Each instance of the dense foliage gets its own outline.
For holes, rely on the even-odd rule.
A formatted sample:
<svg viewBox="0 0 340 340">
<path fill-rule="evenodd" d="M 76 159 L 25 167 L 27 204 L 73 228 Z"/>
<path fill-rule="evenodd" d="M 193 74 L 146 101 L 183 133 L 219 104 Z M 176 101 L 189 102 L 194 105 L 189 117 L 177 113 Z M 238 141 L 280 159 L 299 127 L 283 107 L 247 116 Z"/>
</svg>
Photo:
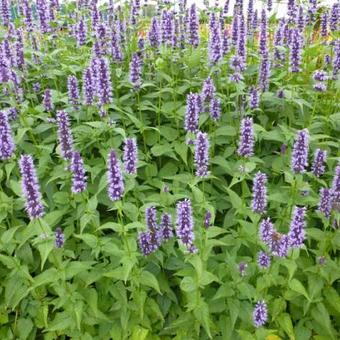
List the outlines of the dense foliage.
<svg viewBox="0 0 340 340">
<path fill-rule="evenodd" d="M 0 338 L 5 339 L 297 339 L 338 339 L 340 335 L 340 167 L 339 158 L 340 110 L 340 67 L 339 2 L 328 9 L 311 0 L 307 5 L 289 0 L 287 16 L 277 20 L 270 1 L 257 13 L 252 0 L 246 3 L 238 0 L 233 8 L 212 6 L 199 9 L 182 2 L 159 1 L 155 6 L 135 0 L 123 5 L 84 0 L 59 4 L 58 0 L 1 0 L 0 7 L 2 20 L 0 54 Z"/>
</svg>

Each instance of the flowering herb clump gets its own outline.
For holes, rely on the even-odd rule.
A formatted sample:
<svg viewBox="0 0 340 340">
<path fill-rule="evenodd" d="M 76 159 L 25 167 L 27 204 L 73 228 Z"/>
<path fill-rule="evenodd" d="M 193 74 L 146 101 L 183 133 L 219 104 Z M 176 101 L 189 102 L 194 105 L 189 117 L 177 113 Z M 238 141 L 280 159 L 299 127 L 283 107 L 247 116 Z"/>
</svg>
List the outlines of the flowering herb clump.
<svg viewBox="0 0 340 340">
<path fill-rule="evenodd" d="M 234 339 L 253 338 L 340 339 L 339 289 L 340 219 L 340 124 L 339 101 L 340 62 L 340 1 L 263 1 L 261 8 L 256 1 L 117 0 L 0 0 L 0 252 L 1 274 L 0 339 L 83 339 Z"/>
</svg>

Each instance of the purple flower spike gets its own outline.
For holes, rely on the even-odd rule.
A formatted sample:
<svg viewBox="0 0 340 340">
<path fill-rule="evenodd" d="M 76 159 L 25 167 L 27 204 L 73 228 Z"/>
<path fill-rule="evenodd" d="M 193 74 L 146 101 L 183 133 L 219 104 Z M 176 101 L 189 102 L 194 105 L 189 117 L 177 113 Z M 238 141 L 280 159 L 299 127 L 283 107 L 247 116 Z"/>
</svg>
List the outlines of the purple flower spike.
<svg viewBox="0 0 340 340">
<path fill-rule="evenodd" d="M 163 213 L 161 217 L 160 230 L 163 242 L 164 241 L 166 241 L 172 238 L 173 236 L 173 231 L 171 219 L 171 215 L 166 213 Z"/>
<path fill-rule="evenodd" d="M 267 182 L 267 178 L 266 174 L 259 172 L 255 175 L 253 183 L 253 193 L 252 208 L 253 212 L 257 213 L 262 214 L 266 212 L 267 200 L 267 190 L 266 186 Z"/>
<path fill-rule="evenodd" d="M 142 72 L 142 61 L 139 54 L 138 53 L 134 53 L 132 57 L 132 59 L 130 63 L 130 81 L 134 86 L 136 89 L 140 87 L 141 86 L 142 78 L 141 80 Z"/>
<path fill-rule="evenodd" d="M 261 250 L 258 254 L 257 261 L 258 265 L 261 269 L 265 269 L 269 268 L 271 261 L 270 256 L 266 253 L 262 251 Z"/>
<path fill-rule="evenodd" d="M 189 19 L 188 28 L 189 42 L 192 46 L 197 47 L 199 44 L 199 24 L 197 11 L 195 3 L 194 5 L 193 3 L 189 10 Z"/>
<path fill-rule="evenodd" d="M 187 95 L 186 104 L 186 112 L 184 125 L 184 129 L 188 132 L 196 133 L 194 132 L 196 132 L 198 128 L 199 114 L 198 100 L 197 99 L 198 95 L 196 94 L 191 93 Z"/>
<path fill-rule="evenodd" d="M 297 135 L 296 139 L 294 143 L 291 161 L 291 167 L 293 172 L 296 173 L 302 173 L 306 171 L 306 167 L 308 166 L 308 159 L 309 137 L 309 131 L 306 129 L 302 129 L 304 130 L 299 131 Z"/>
<path fill-rule="evenodd" d="M 327 86 L 326 84 L 322 82 L 319 82 L 313 85 L 313 89 L 318 92 L 323 92 L 327 91 Z"/>
<path fill-rule="evenodd" d="M 210 102 L 213 98 L 215 94 L 216 90 L 214 83 L 211 77 L 209 76 L 204 82 L 202 92 L 202 100 L 205 102 Z"/>
<path fill-rule="evenodd" d="M 71 162 L 70 169 L 72 172 L 72 186 L 71 191 L 75 194 L 82 192 L 85 190 L 87 185 L 86 180 L 87 180 L 85 171 L 83 161 L 79 152 L 73 152 Z"/>
<path fill-rule="evenodd" d="M 262 242 L 264 242 L 267 246 L 271 246 L 274 231 L 274 227 L 269 217 L 268 219 L 265 219 L 261 222 L 259 230 L 259 236 Z"/>
<path fill-rule="evenodd" d="M 9 26 L 10 22 L 10 8 L 9 1 L 7 0 L 1 0 L 0 5 L 0 10 L 2 22 L 4 26 Z"/>
<path fill-rule="evenodd" d="M 295 248 L 299 248 L 302 246 L 305 239 L 305 220 L 306 208 L 304 207 L 295 207 L 292 220 L 291 222 L 290 229 L 288 234 L 290 247 Z"/>
<path fill-rule="evenodd" d="M 300 65 L 301 67 L 301 60 L 302 44 L 303 38 L 300 33 L 298 29 L 294 29 L 293 27 L 291 34 L 290 55 L 289 63 L 291 72 L 300 72 L 301 70 Z"/>
<path fill-rule="evenodd" d="M 332 201 L 334 208 L 340 210 L 340 163 L 338 163 L 337 167 L 336 165 L 335 173 L 332 184 L 331 193 L 332 191 Z"/>
<path fill-rule="evenodd" d="M 136 138 L 127 138 L 125 142 L 123 159 L 124 161 L 124 165 L 125 171 L 129 174 L 133 174 L 131 175 L 137 174 L 137 161 L 138 163 L 137 154 L 137 145 Z"/>
<path fill-rule="evenodd" d="M 240 262 L 238 266 L 238 269 L 241 277 L 244 277 L 246 273 L 246 270 L 248 266 L 248 264 L 244 262 Z"/>
<path fill-rule="evenodd" d="M 8 118 L 8 121 L 11 121 L 16 119 L 18 115 L 18 111 L 16 107 L 11 107 L 6 110 L 6 114 Z"/>
<path fill-rule="evenodd" d="M 0 111 L 0 159 L 2 160 L 6 160 L 10 158 L 13 154 L 15 150 L 15 146 L 12 135 L 11 128 L 9 122 L 9 117 L 7 113 Z"/>
<path fill-rule="evenodd" d="M 70 125 L 69 117 L 66 111 L 59 111 L 56 116 L 57 123 L 58 127 L 58 137 L 61 148 L 61 151 L 62 155 L 65 160 L 70 160 L 72 156 L 73 152 L 73 140 Z"/>
<path fill-rule="evenodd" d="M 28 31 L 32 31 L 33 30 L 32 15 L 32 9 L 29 0 L 23 0 L 22 2 L 22 6 L 24 18 L 24 21 Z"/>
<path fill-rule="evenodd" d="M 198 132 L 196 137 L 195 146 L 195 160 L 196 172 L 196 176 L 201 177 L 207 177 L 209 174 L 208 168 L 209 162 L 209 143 L 208 136 L 207 134 L 202 132 Z"/>
<path fill-rule="evenodd" d="M 209 60 L 211 64 L 215 64 L 216 63 L 221 59 L 222 55 L 222 40 L 220 24 L 216 18 L 215 13 L 212 12 L 210 16 L 209 29 L 209 35 L 208 54 Z"/>
<path fill-rule="evenodd" d="M 101 105 L 108 104 L 112 102 L 112 88 L 111 79 L 108 60 L 105 58 L 98 58 L 95 60 L 96 66 L 96 74 L 96 90 L 100 106 Z"/>
<path fill-rule="evenodd" d="M 325 164 L 327 157 L 327 151 L 319 149 L 318 148 L 315 152 L 314 159 L 312 166 L 312 171 L 315 176 L 318 177 L 322 176 L 325 172 Z"/>
<path fill-rule="evenodd" d="M 185 199 L 185 200 L 178 202 L 176 208 L 177 213 L 176 230 L 176 235 L 187 248 L 189 250 L 193 246 L 193 242 L 195 237 L 193 230 L 193 221 L 191 201 L 189 199 Z"/>
<path fill-rule="evenodd" d="M 94 81 L 92 71 L 90 67 L 89 67 L 87 68 L 86 68 L 83 74 L 83 95 L 84 103 L 85 105 L 89 105 L 93 104 L 94 100 L 95 89 L 94 84 L 95 86 Z"/>
<path fill-rule="evenodd" d="M 329 218 L 331 214 L 332 206 L 332 191 L 326 188 L 321 188 L 320 191 L 320 199 L 318 207 L 318 211 L 322 213 L 326 218 Z"/>
<path fill-rule="evenodd" d="M 210 116 L 212 120 L 216 121 L 220 119 L 221 115 L 221 103 L 219 99 L 214 97 L 211 101 L 210 108 Z"/>
<path fill-rule="evenodd" d="M 161 38 L 160 33 L 160 29 L 157 17 L 153 17 L 151 21 L 150 30 L 149 28 L 148 37 L 149 41 L 152 48 L 157 48 L 159 47 Z"/>
<path fill-rule="evenodd" d="M 313 74 L 313 79 L 316 81 L 326 81 L 328 78 L 327 73 L 325 71 L 321 70 L 316 70 Z"/>
<path fill-rule="evenodd" d="M 41 201 L 41 196 L 40 189 L 34 165 L 32 156 L 28 155 L 21 155 L 19 162 L 20 171 L 22 180 L 21 186 L 25 201 L 26 210 L 28 215 L 31 220 L 37 218 L 44 216 L 44 209 L 43 205 Z"/>
<path fill-rule="evenodd" d="M 146 232 L 140 232 L 138 235 L 138 241 L 139 247 L 144 256 L 146 256 L 150 254 L 156 250 L 157 248 L 156 246 L 152 244 L 151 239 L 151 235 L 149 231 L 144 231 Z"/>
<path fill-rule="evenodd" d="M 259 94 L 258 90 L 254 87 L 252 87 L 249 92 L 250 99 L 249 103 L 250 109 L 257 109 L 259 106 Z"/>
<path fill-rule="evenodd" d="M 64 244 L 65 240 L 65 237 L 63 232 L 61 228 L 57 227 L 55 231 L 55 247 L 58 248 L 62 248 Z"/>
<path fill-rule="evenodd" d="M 146 224 L 148 229 L 152 231 L 158 229 L 156 213 L 156 208 L 153 206 L 152 206 L 145 209 L 145 218 Z"/>
<path fill-rule="evenodd" d="M 108 185 L 108 192 L 109 198 L 113 201 L 119 200 L 123 196 L 124 190 L 124 185 L 123 178 L 120 167 L 119 166 L 117 156 L 114 150 L 111 150 L 108 155 L 108 169 L 107 173 Z"/>
<path fill-rule="evenodd" d="M 255 327 L 257 328 L 262 326 L 267 322 L 268 316 L 267 306 L 265 302 L 262 300 L 263 301 L 258 301 L 256 305 L 255 306 L 253 313 L 253 322 Z"/>
<path fill-rule="evenodd" d="M 207 230 L 211 225 L 211 219 L 212 215 L 210 211 L 207 211 L 204 217 L 204 225 Z"/>
<path fill-rule="evenodd" d="M 72 75 L 68 77 L 68 81 L 67 85 L 68 89 L 68 95 L 70 104 L 74 105 L 72 106 L 77 106 L 79 103 L 79 98 L 80 98 L 78 85 L 78 81 L 76 77 Z"/>
<path fill-rule="evenodd" d="M 336 31 L 339 29 L 340 15 L 340 4 L 338 3 L 334 3 L 331 10 L 330 23 L 330 27 L 331 31 L 335 32 Z"/>
<path fill-rule="evenodd" d="M 40 28 L 42 33 L 47 33 L 49 30 L 49 19 L 48 10 L 47 6 L 48 4 L 46 0 L 37 0 L 36 3 L 36 7 L 39 20 L 40 24 Z"/>
<path fill-rule="evenodd" d="M 238 151 L 237 151 L 239 155 L 245 157 L 249 157 L 253 155 L 254 153 L 254 145 L 255 141 L 254 140 L 253 119 L 251 117 L 247 117 L 243 119 L 242 119 L 241 123 L 240 134 L 240 140 L 239 144 Z"/>
<path fill-rule="evenodd" d="M 289 243 L 289 239 L 288 235 L 286 235 L 276 232 L 278 231 L 273 231 L 271 244 L 270 248 L 272 255 L 280 257 L 286 257 L 289 249 L 290 244 Z"/>
<path fill-rule="evenodd" d="M 52 93 L 50 89 L 46 89 L 43 96 L 43 105 L 45 109 L 45 110 L 49 112 L 53 110 L 54 107 L 52 101 Z"/>
<path fill-rule="evenodd" d="M 87 27 L 85 22 L 84 19 L 81 19 L 78 24 L 76 28 L 76 32 L 77 44 L 78 46 L 82 46 L 86 44 L 87 34 Z"/>
</svg>

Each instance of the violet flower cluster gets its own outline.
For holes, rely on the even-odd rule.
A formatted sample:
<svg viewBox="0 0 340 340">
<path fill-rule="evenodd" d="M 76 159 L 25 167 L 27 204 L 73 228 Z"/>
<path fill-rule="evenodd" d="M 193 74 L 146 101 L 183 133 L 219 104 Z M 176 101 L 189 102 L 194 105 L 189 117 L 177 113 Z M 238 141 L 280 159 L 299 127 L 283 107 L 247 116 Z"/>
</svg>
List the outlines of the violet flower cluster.
<svg viewBox="0 0 340 340">
<path fill-rule="evenodd" d="M 63 232 L 61 228 L 57 227 L 55 231 L 55 247 L 58 248 L 62 248 L 64 245 L 65 241 L 65 237 Z"/>
<path fill-rule="evenodd" d="M 42 203 L 42 199 L 40 191 L 40 187 L 38 181 L 36 171 L 34 166 L 33 159 L 31 155 L 21 155 L 19 162 L 20 171 L 22 180 L 21 183 L 22 192 L 25 199 L 25 203 L 26 211 L 28 215 L 31 220 L 37 218 L 44 216 L 44 207 Z"/>
<path fill-rule="evenodd" d="M 70 169 L 72 173 L 72 185 L 71 189 L 74 194 L 76 194 L 82 192 L 86 189 L 87 184 L 87 180 L 86 173 L 84 167 L 83 161 L 79 152 L 75 151 L 72 154 Z"/>
<path fill-rule="evenodd" d="M 262 214 L 266 212 L 267 202 L 267 190 L 266 186 L 267 182 L 267 178 L 266 174 L 259 172 L 255 175 L 253 183 L 253 191 L 252 208 L 253 212 L 257 213 Z"/>
<path fill-rule="evenodd" d="M 110 150 L 108 155 L 107 170 L 108 191 L 108 195 L 111 201 L 116 201 L 121 199 L 124 193 L 125 188 L 123 179 L 123 175 L 121 171 L 119 163 L 116 152 L 114 150 Z"/>
<path fill-rule="evenodd" d="M 308 166 L 308 160 L 309 138 L 309 131 L 306 129 L 302 129 L 304 130 L 299 131 L 296 137 L 293 148 L 291 160 L 291 167 L 293 172 L 296 173 L 302 173 L 306 171 L 306 167 Z"/>
<path fill-rule="evenodd" d="M 138 53 L 134 53 L 132 57 L 132 59 L 130 63 L 130 81 L 134 86 L 137 90 L 141 85 L 142 79 L 141 80 L 142 72 L 142 61 L 139 54 Z"/>
<path fill-rule="evenodd" d="M 199 110 L 200 112 L 198 100 L 199 102 L 199 94 L 190 93 L 187 95 L 186 104 L 186 111 L 184 123 L 184 129 L 188 132 L 196 133 L 194 132 L 196 132 L 198 128 L 199 116 Z"/>
<path fill-rule="evenodd" d="M 298 207 L 296 206 L 293 213 L 293 217 L 291 222 L 289 231 L 288 235 L 289 239 L 289 246 L 293 248 L 299 248 L 303 245 L 305 238 L 305 220 L 306 208 L 304 207 Z"/>
<path fill-rule="evenodd" d="M 253 155 L 254 153 L 254 146 L 255 142 L 254 138 L 253 119 L 250 117 L 246 117 L 241 120 L 240 133 L 240 139 L 238 149 L 237 151 L 239 155 L 245 157 L 249 157 Z"/>
<path fill-rule="evenodd" d="M 195 157 L 196 176 L 199 177 L 207 177 L 209 174 L 208 168 L 209 162 L 209 142 L 207 133 L 204 133 L 199 131 L 196 136 L 195 145 L 195 152 L 194 159 Z"/>
<path fill-rule="evenodd" d="M 7 113 L 2 111 L 0 111 L 0 159 L 2 160 L 6 160 L 10 158 L 14 153 L 15 149 L 15 146 L 9 121 L 9 117 Z"/>
<path fill-rule="evenodd" d="M 312 171 L 315 176 L 318 177 L 322 176 L 325 172 L 325 163 L 327 159 L 327 151 L 319 149 L 316 149 L 314 156 L 314 159 L 312 165 Z"/>
<path fill-rule="evenodd" d="M 267 322 L 268 316 L 267 304 L 262 300 L 263 301 L 258 301 L 256 305 L 255 306 L 253 313 L 253 322 L 255 327 L 257 327 L 257 328 L 262 326 Z"/>
<path fill-rule="evenodd" d="M 124 161 L 124 166 L 126 173 L 133 175 L 137 174 L 137 164 L 138 160 L 137 149 L 137 145 L 136 138 L 127 138 L 125 142 L 124 149 L 123 159 Z"/>
<path fill-rule="evenodd" d="M 68 113 L 64 111 L 58 111 L 56 117 L 58 132 L 58 137 L 61 149 L 61 151 L 62 155 L 65 160 L 70 160 L 72 156 L 73 152 L 73 139 L 70 127 L 70 123 Z"/>
<path fill-rule="evenodd" d="M 192 207 L 190 199 L 185 199 L 185 200 L 178 202 L 176 206 L 177 215 L 176 226 L 176 234 L 179 240 L 185 245 L 189 252 L 193 252 L 195 248 L 193 243 L 195 238 L 194 232 L 193 231 L 194 225 L 192 213 Z"/>
<path fill-rule="evenodd" d="M 171 215 L 167 213 L 163 213 L 161 216 L 161 221 L 159 225 L 157 222 L 157 212 L 155 207 L 151 206 L 145 210 L 145 218 L 146 222 L 147 230 L 139 233 L 138 238 L 139 247 L 144 256 L 146 256 L 152 253 L 158 249 L 163 243 L 169 240 L 173 237 L 173 229 Z"/>
</svg>

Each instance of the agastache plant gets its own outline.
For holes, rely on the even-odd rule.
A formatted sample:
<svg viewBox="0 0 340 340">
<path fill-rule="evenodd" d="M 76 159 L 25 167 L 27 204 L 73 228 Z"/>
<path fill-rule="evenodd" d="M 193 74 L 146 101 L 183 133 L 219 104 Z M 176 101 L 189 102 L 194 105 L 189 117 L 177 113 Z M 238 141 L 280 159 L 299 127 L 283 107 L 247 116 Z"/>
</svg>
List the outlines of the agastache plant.
<svg viewBox="0 0 340 340">
<path fill-rule="evenodd" d="M 108 191 L 108 195 L 111 201 L 116 201 L 121 199 L 124 193 L 125 188 L 124 185 L 123 176 L 120 168 L 119 163 L 116 152 L 114 150 L 110 150 L 108 155 L 107 170 Z"/>
<path fill-rule="evenodd" d="M 212 120 L 216 121 L 220 119 L 221 117 L 221 103 L 219 99 L 215 97 L 211 100 L 210 107 L 210 116 Z"/>
<path fill-rule="evenodd" d="M 131 174 L 133 175 L 137 173 L 137 164 L 138 160 L 137 155 L 137 145 L 136 138 L 127 138 L 125 142 L 124 149 L 124 153 L 123 158 L 124 162 L 124 166 L 126 173 Z"/>
<path fill-rule="evenodd" d="M 199 177 L 207 177 L 209 174 L 208 168 L 209 162 L 209 143 L 208 136 L 207 134 L 202 132 L 198 132 L 196 136 L 195 147 L 195 156 L 196 176 Z"/>
<path fill-rule="evenodd" d="M 110 72 L 108 60 L 105 58 L 98 58 L 95 60 L 96 68 L 96 93 L 98 97 L 99 104 L 102 105 L 108 104 L 112 102 L 112 88 Z"/>
<path fill-rule="evenodd" d="M 82 192 L 86 189 L 87 184 L 87 180 L 86 173 L 84 167 L 83 161 L 79 152 L 75 151 L 72 154 L 70 169 L 72 173 L 72 185 L 71 189 L 74 194 L 76 194 Z"/>
<path fill-rule="evenodd" d="M 255 306 L 253 313 L 253 322 L 255 327 L 257 328 L 263 326 L 267 321 L 268 317 L 268 313 L 267 306 L 265 302 L 266 301 L 261 300 L 260 302 L 259 300 Z"/>
<path fill-rule="evenodd" d="M 161 217 L 160 229 L 161 237 L 163 241 L 164 242 L 172 238 L 173 236 L 173 231 L 171 215 L 167 213 L 163 213 Z"/>
<path fill-rule="evenodd" d="M 258 254 L 257 261 L 258 265 L 261 269 L 265 269 L 269 268 L 271 261 L 270 256 L 266 253 L 262 251 L 261 250 Z"/>
<path fill-rule="evenodd" d="M 309 131 L 306 129 L 302 129 L 304 130 L 299 131 L 296 137 L 293 148 L 291 160 L 291 167 L 293 172 L 296 173 L 302 173 L 306 171 L 306 167 L 308 166 L 308 160 L 309 138 Z"/>
<path fill-rule="evenodd" d="M 318 211 L 322 213 L 326 218 L 329 218 L 331 214 L 332 208 L 332 191 L 329 189 L 325 188 L 321 188 L 319 192 L 319 198 Z"/>
<path fill-rule="evenodd" d="M 194 5 L 193 3 L 189 10 L 189 19 L 188 28 L 189 42 L 193 47 L 197 47 L 199 44 L 199 27 L 198 16 L 195 3 Z"/>
<path fill-rule="evenodd" d="M 176 234 L 178 238 L 187 248 L 190 252 L 193 248 L 193 243 L 195 236 L 193 230 L 194 225 L 192 213 L 192 208 L 190 199 L 185 199 L 185 200 L 178 202 L 176 206 L 177 215 L 176 226 Z"/>
<path fill-rule="evenodd" d="M 187 95 L 186 104 L 186 111 L 184 123 L 184 129 L 188 132 L 196 133 L 194 132 L 196 132 L 198 128 L 199 116 L 199 109 L 197 101 L 198 94 L 191 93 Z"/>
<path fill-rule="evenodd" d="M 299 248 L 303 245 L 305 238 L 305 220 L 306 208 L 304 207 L 297 207 L 297 205 L 294 209 L 293 215 L 288 235 L 289 239 L 289 243 L 290 247 L 295 248 Z"/>
<path fill-rule="evenodd" d="M 0 159 L 2 160 L 6 160 L 10 158 L 14 153 L 15 149 L 15 146 L 12 134 L 11 127 L 10 127 L 8 114 L 6 112 L 0 111 Z"/>
<path fill-rule="evenodd" d="M 61 151 L 62 155 L 65 160 L 70 160 L 72 156 L 73 152 L 73 140 L 68 113 L 64 111 L 58 111 L 56 118 L 58 130 L 58 137 L 61 149 Z"/>
<path fill-rule="evenodd" d="M 77 106 L 79 103 L 79 99 L 80 99 L 78 82 L 77 78 L 74 76 L 72 75 L 68 77 L 67 88 L 68 86 L 68 95 L 70 104 L 74 105 L 72 106 Z"/>
<path fill-rule="evenodd" d="M 266 174 L 259 172 L 255 175 L 253 183 L 253 191 L 252 208 L 253 212 L 257 213 L 262 214 L 266 212 L 267 202 L 267 190 L 266 186 L 267 182 L 267 178 Z"/>
<path fill-rule="evenodd" d="M 19 162 L 20 171 L 21 175 L 21 186 L 25 201 L 26 212 L 31 220 L 44 216 L 44 207 L 42 203 L 42 199 L 36 171 L 34 166 L 33 159 L 31 155 L 21 155 Z"/>
<path fill-rule="evenodd" d="M 53 111 L 54 105 L 53 107 L 52 98 L 52 93 L 51 89 L 46 89 L 43 96 L 43 105 L 46 111 L 50 112 Z"/>
<path fill-rule="evenodd" d="M 240 133 L 240 137 L 239 146 L 237 151 L 239 155 L 245 157 L 249 157 L 253 155 L 254 153 L 254 146 L 255 142 L 254 140 L 253 119 L 250 117 L 246 117 L 241 120 Z"/>
<path fill-rule="evenodd" d="M 318 148 L 315 152 L 312 167 L 312 171 L 315 176 L 318 177 L 322 176 L 325 172 L 325 163 L 327 159 L 327 151 L 319 149 Z"/>
<path fill-rule="evenodd" d="M 134 53 L 132 57 L 132 59 L 130 63 L 130 81 L 137 90 L 141 85 L 142 79 L 141 80 L 142 70 L 142 61 L 139 54 L 138 53 Z"/>
</svg>

